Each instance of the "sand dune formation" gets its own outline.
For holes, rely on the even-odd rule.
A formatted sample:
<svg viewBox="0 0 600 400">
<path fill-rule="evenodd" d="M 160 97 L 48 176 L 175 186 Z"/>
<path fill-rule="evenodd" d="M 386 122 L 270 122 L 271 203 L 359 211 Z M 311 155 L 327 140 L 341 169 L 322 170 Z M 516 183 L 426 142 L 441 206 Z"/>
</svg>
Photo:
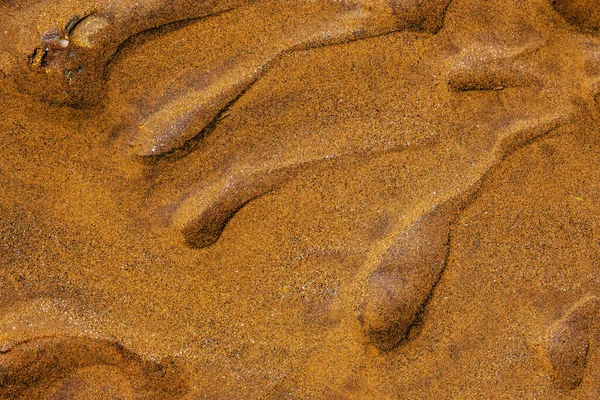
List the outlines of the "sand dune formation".
<svg viewBox="0 0 600 400">
<path fill-rule="evenodd" d="M 379 210 L 386 213 L 370 239 L 360 242 L 359 267 L 343 281 L 345 295 L 337 297 L 347 326 L 330 337 L 344 337 L 364 353 L 364 358 L 390 359 L 418 343 L 432 315 L 428 310 L 452 257 L 456 226 L 464 213 L 489 189 L 492 177 L 517 155 L 557 137 L 584 137 L 594 144 L 600 110 L 600 2 L 595 0 L 515 1 L 427 0 L 4 1 L 0 18 L 0 74 L 4 101 L 12 104 L 5 121 L 29 118 L 26 104 L 37 108 L 31 120 L 58 118 L 68 143 L 82 145 L 67 151 L 93 173 L 88 185 L 106 186 L 116 204 L 102 206 L 95 196 L 58 197 L 78 204 L 92 198 L 99 203 L 83 207 L 77 221 L 93 221 L 87 211 L 95 207 L 106 207 L 100 222 L 89 223 L 106 239 L 118 224 L 109 220 L 125 218 L 136 233 L 130 237 L 142 247 L 151 239 L 139 239 L 145 233 L 167 244 L 155 252 L 169 252 L 170 245 L 193 265 L 191 254 L 210 255 L 211 249 L 236 241 L 235 235 L 225 237 L 232 221 L 250 207 L 268 207 L 270 199 L 310 175 L 355 174 L 367 192 L 380 191 Z M 206 354 L 160 357 L 115 336 L 61 322 L 41 323 L 33 298 L 51 296 L 38 284 L 40 293 L 6 298 L 3 311 L 20 301 L 35 305 L 9 312 L 0 326 L 0 396 L 7 398 L 202 398 L 206 386 L 217 392 L 219 381 L 206 381 L 190 359 L 208 357 Z M 536 375 L 546 377 L 545 387 L 531 392 L 586 399 L 591 382 L 588 359 L 598 352 L 598 293 L 590 290 L 560 307 L 542 327 L 530 347 L 537 360 Z M 276 380 L 275 389 L 248 393 L 236 387 L 241 398 L 338 398 L 308 378 L 305 392 L 291 390 L 296 381 Z M 20 245 L 7 227 L 4 249 L 8 275 L 17 273 L 30 258 L 10 258 Z M 336 395 L 347 399 L 377 390 L 348 384 Z M 9 145 L 4 180 L 21 176 Z M 10 210 L 21 189 L 3 192 L 2 210 Z M 468 389 L 474 398 L 486 398 L 486 385 Z M 94 265 L 105 265 L 102 252 L 90 257 Z M 15 328 L 15 320 L 44 329 Z M 244 268 L 223 257 L 224 268 Z M 399 398 L 412 398 L 408 390 L 397 389 Z M 97 138 L 87 138 L 83 131 L 101 132 Z M 44 236 L 32 243 L 52 249 L 53 244 L 42 245 Z M 302 193 L 287 202 L 302 204 Z M 145 312 L 131 304 L 131 315 Z M 383 369 L 396 376 L 393 363 Z M 113 247 L 115 253 L 138 251 Z M 269 215 L 281 212 L 276 207 L 266 210 Z M 160 299 L 160 291 L 145 294 Z M 395 185 L 388 174 L 400 176 Z"/>
</svg>

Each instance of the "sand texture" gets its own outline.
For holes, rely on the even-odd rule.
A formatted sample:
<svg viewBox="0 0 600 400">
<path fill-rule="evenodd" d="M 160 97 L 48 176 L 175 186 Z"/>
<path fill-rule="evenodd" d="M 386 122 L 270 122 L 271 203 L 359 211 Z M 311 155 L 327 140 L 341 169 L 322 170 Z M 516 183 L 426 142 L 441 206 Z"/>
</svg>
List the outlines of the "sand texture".
<svg viewBox="0 0 600 400">
<path fill-rule="evenodd" d="M 0 0 L 0 397 L 6 399 L 598 399 L 600 389 L 600 0 Z"/>
</svg>

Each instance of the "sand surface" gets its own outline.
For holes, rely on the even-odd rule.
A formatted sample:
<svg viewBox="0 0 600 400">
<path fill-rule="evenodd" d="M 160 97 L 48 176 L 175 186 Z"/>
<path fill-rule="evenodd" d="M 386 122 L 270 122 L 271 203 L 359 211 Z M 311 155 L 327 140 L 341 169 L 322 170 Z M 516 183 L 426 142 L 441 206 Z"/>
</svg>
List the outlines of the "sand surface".
<svg viewBox="0 0 600 400">
<path fill-rule="evenodd" d="M 456 0 L 448 4 L 440 30 L 423 28 L 353 37 L 298 48 L 277 39 L 275 25 L 260 23 L 255 15 L 227 11 L 133 35 L 111 56 L 95 105 L 60 105 L 22 87 L 8 70 L 0 78 L 0 398 L 12 399 L 472 399 L 481 398 L 596 399 L 600 392 L 600 300 L 600 101 L 600 36 L 591 17 L 581 27 L 542 0 Z M 313 18 L 291 12 L 283 18 L 301 34 Z M 390 296 L 406 297 L 408 324 Z M 16 0 L 0 6 L 21 13 Z M 373 277 L 383 277 L 383 295 Z M 169 150 L 155 150 L 166 141 Z"/>
</svg>

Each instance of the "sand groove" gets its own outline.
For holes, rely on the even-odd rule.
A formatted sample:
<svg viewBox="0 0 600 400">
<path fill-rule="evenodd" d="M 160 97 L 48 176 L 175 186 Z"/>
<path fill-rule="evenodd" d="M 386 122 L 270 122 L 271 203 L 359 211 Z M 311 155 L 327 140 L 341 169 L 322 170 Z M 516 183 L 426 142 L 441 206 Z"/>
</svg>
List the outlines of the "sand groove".
<svg viewBox="0 0 600 400">
<path fill-rule="evenodd" d="M 547 351 L 551 366 L 551 373 L 556 386 L 565 390 L 572 390 L 577 388 L 584 379 L 590 347 L 590 339 L 597 327 L 596 321 L 600 310 L 598 298 L 592 296 L 581 300 L 576 304 L 560 319 L 549 329 L 547 343 Z"/>
<path fill-rule="evenodd" d="M 75 396 L 91 396 L 99 399 L 103 392 L 115 398 L 131 399 L 135 398 L 152 399 L 181 399 L 187 392 L 185 377 L 176 365 L 168 363 L 161 364 L 144 360 L 134 353 L 122 347 L 118 343 L 81 337 L 48 336 L 36 338 L 18 343 L 0 352 L 0 397 L 5 399 L 28 398 L 63 398 Z"/>
</svg>

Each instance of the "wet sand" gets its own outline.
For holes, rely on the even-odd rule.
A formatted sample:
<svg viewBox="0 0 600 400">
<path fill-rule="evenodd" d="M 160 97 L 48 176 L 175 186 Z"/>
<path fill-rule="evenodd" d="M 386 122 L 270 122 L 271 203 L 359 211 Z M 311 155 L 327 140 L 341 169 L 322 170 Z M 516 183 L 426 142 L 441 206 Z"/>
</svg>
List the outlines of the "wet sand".
<svg viewBox="0 0 600 400">
<path fill-rule="evenodd" d="M 3 154 L 0 170 L 0 398 L 302 399 L 595 398 L 599 391 L 598 270 L 600 266 L 600 141 L 596 82 L 600 74 L 600 35 L 567 22 L 544 1 L 485 2 L 461 0 L 450 3 L 440 32 L 404 31 L 283 53 L 202 131 L 172 151 L 156 156 L 139 153 L 138 128 L 193 87 L 197 92 L 222 70 L 213 67 L 233 63 L 252 39 L 226 34 L 240 23 L 227 13 L 135 36 L 111 59 L 99 105 L 79 108 L 52 104 L 23 92 L 8 76 L 0 82 L 0 136 Z M 405 293 L 415 307 L 405 328 L 396 306 Z M 373 276 L 381 277 L 384 295 L 380 295 Z"/>
</svg>

